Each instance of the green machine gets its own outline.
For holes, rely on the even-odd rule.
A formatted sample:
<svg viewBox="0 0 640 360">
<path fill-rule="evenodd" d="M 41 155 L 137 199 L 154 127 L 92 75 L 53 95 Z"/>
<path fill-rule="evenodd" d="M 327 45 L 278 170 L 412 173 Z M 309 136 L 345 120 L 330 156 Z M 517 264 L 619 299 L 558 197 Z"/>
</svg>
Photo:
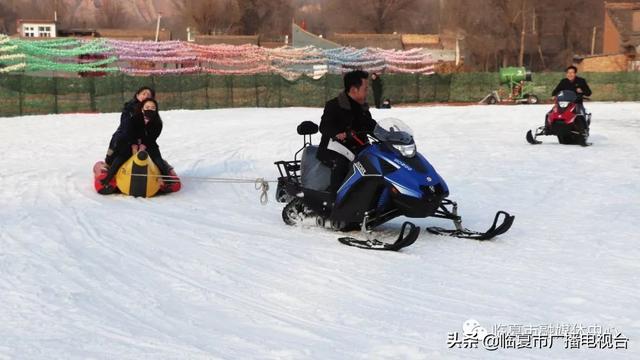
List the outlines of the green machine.
<svg viewBox="0 0 640 360">
<path fill-rule="evenodd" d="M 500 68 L 499 75 L 500 84 L 508 87 L 508 92 L 503 89 L 494 91 L 486 96 L 480 103 L 491 104 L 495 104 L 501 102 L 508 102 L 519 103 L 536 104 L 539 100 L 537 96 L 533 94 L 533 87 L 531 83 L 532 79 L 532 72 L 523 67 L 505 67 L 507 68 Z"/>
</svg>

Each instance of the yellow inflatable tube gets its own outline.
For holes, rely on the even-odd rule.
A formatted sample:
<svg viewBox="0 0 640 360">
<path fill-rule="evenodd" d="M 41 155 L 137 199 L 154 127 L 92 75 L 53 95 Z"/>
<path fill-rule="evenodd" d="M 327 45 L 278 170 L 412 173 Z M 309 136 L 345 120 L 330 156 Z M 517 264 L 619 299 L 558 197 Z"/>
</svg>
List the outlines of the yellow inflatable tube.
<svg viewBox="0 0 640 360">
<path fill-rule="evenodd" d="M 157 194 L 160 189 L 161 185 L 160 171 L 150 158 L 146 151 L 140 151 L 135 154 L 126 162 L 121 166 L 116 175 L 116 184 L 120 191 L 125 194 L 137 197 L 151 197 Z"/>
</svg>

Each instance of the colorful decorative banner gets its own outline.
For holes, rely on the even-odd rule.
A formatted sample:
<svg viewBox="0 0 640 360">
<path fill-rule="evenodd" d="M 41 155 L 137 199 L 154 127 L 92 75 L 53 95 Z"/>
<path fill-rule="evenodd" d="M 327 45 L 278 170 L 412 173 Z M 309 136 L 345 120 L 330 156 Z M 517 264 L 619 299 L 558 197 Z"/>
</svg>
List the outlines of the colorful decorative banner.
<svg viewBox="0 0 640 360">
<path fill-rule="evenodd" d="M 75 72 L 114 72 L 120 69 L 106 66 L 119 60 L 116 56 L 109 57 L 105 54 L 111 50 L 103 38 L 91 41 L 82 41 L 70 38 L 41 40 L 32 40 L 9 38 L 3 35 L 0 39 L 0 53 L 0 71 L 4 73 L 19 71 L 52 71 Z M 16 60 L 21 63 L 15 64 Z"/>
<path fill-rule="evenodd" d="M 83 40 L 67 38 L 44 40 L 30 40 L 10 38 L 0 34 L 0 72 L 21 71 L 112 72 L 118 71 L 132 75 L 208 73 L 230 75 L 248 75 L 262 73 L 278 73 L 287 78 L 294 78 L 304 75 L 316 77 L 326 72 L 341 73 L 355 69 L 360 69 L 372 72 L 386 72 L 430 74 L 434 72 L 434 62 L 428 53 L 421 49 L 403 51 L 366 48 L 362 49 L 342 48 L 324 50 L 312 47 L 299 48 L 285 47 L 272 49 L 249 45 L 201 45 L 180 41 L 153 42 L 149 41 L 128 41 L 105 39 Z"/>
</svg>

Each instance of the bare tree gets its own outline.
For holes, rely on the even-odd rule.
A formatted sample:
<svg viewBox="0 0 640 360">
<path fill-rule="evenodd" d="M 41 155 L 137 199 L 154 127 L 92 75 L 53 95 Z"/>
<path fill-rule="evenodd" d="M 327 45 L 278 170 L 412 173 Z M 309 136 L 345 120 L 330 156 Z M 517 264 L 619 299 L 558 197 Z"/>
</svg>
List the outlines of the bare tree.
<svg viewBox="0 0 640 360">
<path fill-rule="evenodd" d="M 465 64 L 479 70 L 488 70 L 491 66 L 489 64 L 498 62 L 498 57 L 502 56 L 504 52 L 504 34 L 506 30 L 502 21 L 496 21 L 501 18 L 495 14 L 495 6 L 492 6 L 492 0 L 477 0 L 474 5 L 473 11 L 469 10 L 468 3 L 464 0 L 447 0 L 442 13 L 442 22 L 446 28 L 453 32 L 456 36 L 464 38 L 465 55 Z"/>
<path fill-rule="evenodd" d="M 16 14 L 14 10 L 10 5 L 0 1 L 0 33 L 9 34 L 13 33 L 15 30 L 15 26 Z"/>
<path fill-rule="evenodd" d="M 367 0 L 363 1 L 368 5 L 363 4 L 361 13 L 364 20 L 372 24 L 373 28 L 376 33 L 382 33 L 385 31 L 390 31 L 390 25 L 403 14 L 407 11 L 417 6 L 418 1 L 414 0 Z"/>
<path fill-rule="evenodd" d="M 232 0 L 187 0 L 184 12 L 183 13 L 186 18 L 186 22 L 194 24 L 199 33 L 208 35 L 220 32 L 223 33 L 229 33 L 239 18 L 239 10 L 236 1 Z"/>
<path fill-rule="evenodd" d="M 397 31 L 397 25 L 403 20 L 417 17 L 418 9 L 423 8 L 425 1 L 417 0 L 354 0 L 350 1 L 336 0 L 328 0 L 326 4 L 331 13 L 335 14 L 335 27 L 342 30 L 351 31 L 372 31 L 376 33 L 380 33 Z"/>
<path fill-rule="evenodd" d="M 293 14 L 293 0 L 237 0 L 241 15 L 239 22 L 239 27 L 242 34 L 250 35 L 259 33 L 270 35 L 287 33 L 291 32 L 289 27 Z"/>
<path fill-rule="evenodd" d="M 546 0 L 526 1 L 523 12 L 523 0 L 474 0 L 472 5 L 470 0 L 446 0 L 441 23 L 448 31 L 463 35 L 466 55 L 465 63 L 473 69 L 489 71 L 505 66 L 518 65 L 521 40 L 524 38 L 523 65 L 539 70 L 548 69 L 560 70 L 569 64 L 575 54 L 587 54 L 590 50 L 593 26 L 602 27 L 604 16 L 603 0 L 585 0 L 581 3 Z M 523 17 L 525 24 L 525 36 L 522 37 Z"/>
<path fill-rule="evenodd" d="M 101 12 L 99 16 L 98 23 L 101 26 L 107 28 L 119 28 L 123 27 L 129 23 L 128 15 L 124 7 L 120 1 L 116 0 L 102 0 L 101 8 Z"/>
<path fill-rule="evenodd" d="M 6 3 L 5 7 L 15 14 L 16 18 L 42 19 L 47 20 L 54 20 L 54 13 L 57 13 L 58 23 L 64 26 L 70 23 L 71 12 L 68 5 L 62 0 L 46 0 L 42 1 L 30 0 L 25 0 L 21 1 L 17 0 L 8 1 L 0 1 Z M 4 15 L 4 11 L 0 12 L 0 16 Z"/>
<path fill-rule="evenodd" d="M 402 3 L 376 0 L 374 2 L 358 0 L 350 3 L 336 0 L 314 1 L 297 0 L 294 4 L 296 9 L 295 18 L 297 22 L 305 22 L 309 31 L 314 33 L 327 34 L 331 32 L 392 32 L 434 34 L 439 33 L 440 0 L 421 0 L 407 1 Z"/>
<path fill-rule="evenodd" d="M 309 4 L 299 3 L 300 4 L 295 4 L 294 19 L 298 24 L 303 24 L 307 30 L 317 34 L 326 34 L 328 30 L 328 23 L 324 8 L 321 4 L 317 3 L 313 4 Z"/>
</svg>

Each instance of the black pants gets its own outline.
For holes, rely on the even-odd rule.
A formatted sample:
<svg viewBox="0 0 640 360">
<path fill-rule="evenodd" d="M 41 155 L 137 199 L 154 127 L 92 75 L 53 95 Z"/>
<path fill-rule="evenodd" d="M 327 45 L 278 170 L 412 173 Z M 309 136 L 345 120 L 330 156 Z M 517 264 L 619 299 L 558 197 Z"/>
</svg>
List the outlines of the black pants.
<svg viewBox="0 0 640 360">
<path fill-rule="evenodd" d="M 383 91 L 374 89 L 373 92 L 373 94 L 375 106 L 378 109 L 380 109 L 382 105 L 382 92 Z"/>
<path fill-rule="evenodd" d="M 348 159 L 341 155 L 336 153 L 335 155 L 330 155 L 329 159 L 325 159 L 321 160 L 325 165 L 331 168 L 331 176 L 329 188 L 327 189 L 329 192 L 336 193 L 342 184 L 345 178 L 349 171 L 349 168 L 351 163 Z"/>
<path fill-rule="evenodd" d="M 106 178 L 101 181 L 106 184 L 114 177 L 119 168 L 132 156 L 131 147 L 121 144 L 117 144 L 112 136 L 110 141 L 108 150 L 105 158 L 105 162 L 109 167 Z"/>
<path fill-rule="evenodd" d="M 105 162 L 109 167 L 106 178 L 102 181 L 107 184 L 115 175 L 120 168 L 127 160 L 131 158 L 132 152 L 130 148 L 126 149 L 123 147 L 120 149 L 114 149 L 110 147 L 106 157 Z"/>
<path fill-rule="evenodd" d="M 150 148 L 146 149 L 147 152 L 154 163 L 159 169 L 162 175 L 168 175 L 171 170 L 171 168 L 167 162 L 162 158 L 160 151 L 158 147 L 154 147 L 156 148 Z"/>
</svg>

